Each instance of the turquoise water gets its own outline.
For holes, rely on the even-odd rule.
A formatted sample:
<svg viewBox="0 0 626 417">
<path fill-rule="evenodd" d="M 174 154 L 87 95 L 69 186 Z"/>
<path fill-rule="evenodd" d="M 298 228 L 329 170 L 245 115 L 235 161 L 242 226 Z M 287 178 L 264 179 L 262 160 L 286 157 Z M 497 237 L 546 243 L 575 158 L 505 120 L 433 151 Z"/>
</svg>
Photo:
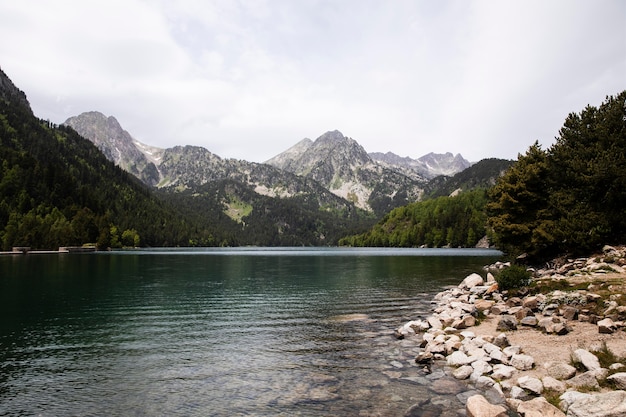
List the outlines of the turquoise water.
<svg viewBox="0 0 626 417">
<path fill-rule="evenodd" d="M 245 249 L 152 250 L 83 254 L 2 256 L 0 262 L 0 415 L 82 415 L 131 416 L 174 415 L 189 416 L 290 415 L 401 415 L 413 404 L 432 396 L 444 411 L 462 408 L 455 396 L 435 394 L 429 387 L 430 376 L 412 362 L 417 350 L 414 341 L 398 341 L 392 331 L 404 322 L 428 314 L 432 295 L 498 258 L 496 251 L 443 249 Z"/>
</svg>

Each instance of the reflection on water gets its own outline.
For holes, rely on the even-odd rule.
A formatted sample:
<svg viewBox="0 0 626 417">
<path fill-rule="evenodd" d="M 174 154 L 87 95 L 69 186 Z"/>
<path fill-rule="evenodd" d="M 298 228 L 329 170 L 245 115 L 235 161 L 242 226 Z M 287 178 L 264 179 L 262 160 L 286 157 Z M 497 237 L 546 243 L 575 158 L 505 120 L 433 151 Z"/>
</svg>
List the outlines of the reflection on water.
<svg viewBox="0 0 626 417">
<path fill-rule="evenodd" d="M 427 314 L 432 294 L 495 259 L 498 253 L 451 251 L 447 257 L 431 251 L 355 250 L 321 249 L 280 249 L 270 250 L 164 250 L 98 254 L 0 257 L 0 415 L 377 415 L 401 415 L 414 404 L 427 399 L 437 412 L 454 414 L 462 405 L 454 394 L 433 392 L 433 382 L 443 376 L 439 370 L 429 375 L 412 362 L 418 348 L 413 341 L 396 341 L 392 331 L 405 321 Z"/>
</svg>

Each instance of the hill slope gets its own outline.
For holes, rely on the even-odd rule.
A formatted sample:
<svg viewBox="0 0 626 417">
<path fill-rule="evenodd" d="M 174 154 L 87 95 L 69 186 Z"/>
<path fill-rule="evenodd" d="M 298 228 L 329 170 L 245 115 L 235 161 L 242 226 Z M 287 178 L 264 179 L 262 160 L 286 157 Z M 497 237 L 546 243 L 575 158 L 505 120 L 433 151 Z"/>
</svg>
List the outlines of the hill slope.
<svg viewBox="0 0 626 417">
<path fill-rule="evenodd" d="M 20 92 L 0 69 L 0 237 L 3 249 L 7 250 L 14 246 L 28 246 L 41 249 L 54 249 L 62 245 L 76 245 L 96 242 L 102 247 L 124 243 L 132 245 L 139 243 L 146 245 L 180 245 L 188 242 L 192 228 L 198 237 L 217 233 L 200 224 L 188 225 L 176 210 L 154 196 L 147 187 L 108 160 L 91 142 L 81 137 L 71 128 L 54 126 L 35 117 L 24 94 Z"/>
</svg>

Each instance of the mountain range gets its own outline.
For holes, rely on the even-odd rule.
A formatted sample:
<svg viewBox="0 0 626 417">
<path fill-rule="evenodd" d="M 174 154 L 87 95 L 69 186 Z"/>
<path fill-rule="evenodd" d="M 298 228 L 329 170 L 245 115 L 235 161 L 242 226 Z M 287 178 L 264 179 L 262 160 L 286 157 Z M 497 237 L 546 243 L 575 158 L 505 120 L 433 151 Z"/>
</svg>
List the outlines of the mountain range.
<svg viewBox="0 0 626 417">
<path fill-rule="evenodd" d="M 452 180 L 468 169 L 449 177 L 437 174 L 459 171 L 469 164 L 461 156 L 430 154 L 416 160 L 385 154 L 368 154 L 358 142 L 336 130 L 327 132 L 314 140 L 305 139 L 264 163 L 223 158 L 200 146 L 177 146 L 163 149 L 139 142 L 113 118 L 97 112 L 82 113 L 59 126 L 35 117 L 25 94 L 0 70 L 0 226 L 0 238 L 3 248 L 23 245 L 49 249 L 56 244 L 78 244 L 97 241 L 99 247 L 124 245 L 139 241 L 144 245 L 226 245 L 230 246 L 251 245 L 335 245 L 341 237 L 365 231 L 393 208 L 421 200 L 446 185 L 462 189 L 471 182 L 457 182 Z"/>
<path fill-rule="evenodd" d="M 321 207 L 332 203 L 328 192 L 364 210 L 372 212 L 379 216 L 393 208 L 420 199 L 429 180 L 439 175 L 452 175 L 472 165 L 460 155 L 430 153 L 416 160 L 407 157 L 403 158 L 391 153 L 369 153 L 355 140 L 345 136 L 337 130 L 324 133 L 314 141 L 310 139 L 303 139 L 290 148 L 262 164 L 240 160 L 223 158 L 202 147 L 194 146 L 178 146 L 162 149 L 139 142 L 123 129 L 115 118 L 91 111 L 67 119 L 64 124 L 73 128 L 80 134 L 94 143 L 111 161 L 149 185 L 164 189 L 177 190 L 192 190 L 205 184 L 228 179 L 245 184 L 259 194 L 271 197 L 288 198 L 297 195 L 314 195 L 319 197 Z"/>
</svg>

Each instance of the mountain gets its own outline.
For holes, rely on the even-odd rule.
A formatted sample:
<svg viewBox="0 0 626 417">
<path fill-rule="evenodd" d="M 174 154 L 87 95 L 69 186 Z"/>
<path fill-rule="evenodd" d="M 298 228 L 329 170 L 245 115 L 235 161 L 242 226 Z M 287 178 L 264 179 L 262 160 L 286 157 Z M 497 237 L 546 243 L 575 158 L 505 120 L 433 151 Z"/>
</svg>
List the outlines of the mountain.
<svg viewBox="0 0 626 417">
<path fill-rule="evenodd" d="M 152 152 L 161 150 L 153 149 L 133 139 L 131 135 L 121 127 L 118 121 L 113 116 L 107 117 L 102 113 L 93 111 L 81 114 L 80 116 L 72 117 L 65 121 L 64 124 L 71 127 L 84 137 L 90 139 L 104 154 L 107 158 L 121 168 L 137 177 L 149 185 L 156 185 L 159 181 L 159 173 L 153 160 Z"/>
<path fill-rule="evenodd" d="M 451 176 L 470 167 L 471 163 L 465 159 L 459 154 L 454 155 L 450 152 L 442 154 L 429 153 L 415 160 L 409 157 L 401 157 L 391 152 L 384 153 L 374 152 L 369 154 L 373 160 L 400 171 L 406 175 L 418 179 L 422 178 L 431 179 L 441 175 Z"/>
<path fill-rule="evenodd" d="M 187 217 L 194 217 L 201 213 L 205 216 L 226 216 L 240 225 L 237 231 L 230 231 L 228 241 L 241 245 L 317 245 L 334 244 L 344 233 L 371 225 L 375 219 L 371 214 L 356 208 L 354 204 L 332 193 L 316 181 L 269 165 L 223 158 L 200 146 L 177 146 L 165 149 L 148 146 L 136 140 L 119 126 L 115 119 L 96 112 L 89 112 L 67 119 L 66 124 L 99 146 L 111 161 L 125 165 L 125 169 L 158 190 L 161 198 L 171 202 L 185 212 Z"/>
<path fill-rule="evenodd" d="M 364 209 L 374 211 L 377 215 L 381 215 L 393 208 L 419 199 L 426 181 L 415 176 L 411 177 L 374 161 L 356 140 L 344 136 L 340 131 L 328 131 L 312 142 L 307 138 L 286 151 L 270 159 L 264 163 L 300 176 L 313 179 L 335 194 Z"/>
<path fill-rule="evenodd" d="M 212 219 L 193 222 L 186 218 L 173 206 L 156 197 L 148 187 L 107 159 L 93 143 L 80 136 L 72 128 L 53 125 L 34 116 L 25 94 L 20 91 L 0 69 L 0 246 L 6 251 L 15 246 L 26 246 L 35 249 L 56 249 L 60 246 L 79 245 L 86 243 L 97 243 L 99 247 L 126 245 L 172 246 L 188 244 L 189 240 L 206 241 L 222 238 L 225 226 L 212 223 Z"/>
<path fill-rule="evenodd" d="M 457 173 L 451 177 L 442 175 L 431 180 L 426 187 L 425 192 L 425 198 L 434 198 L 442 196 L 457 195 L 459 192 L 472 190 L 478 188 L 489 188 L 495 185 L 497 179 L 504 174 L 507 169 L 513 165 L 514 161 L 494 158 L 486 158 L 474 164 L 470 167 L 462 171 Z"/>
</svg>

